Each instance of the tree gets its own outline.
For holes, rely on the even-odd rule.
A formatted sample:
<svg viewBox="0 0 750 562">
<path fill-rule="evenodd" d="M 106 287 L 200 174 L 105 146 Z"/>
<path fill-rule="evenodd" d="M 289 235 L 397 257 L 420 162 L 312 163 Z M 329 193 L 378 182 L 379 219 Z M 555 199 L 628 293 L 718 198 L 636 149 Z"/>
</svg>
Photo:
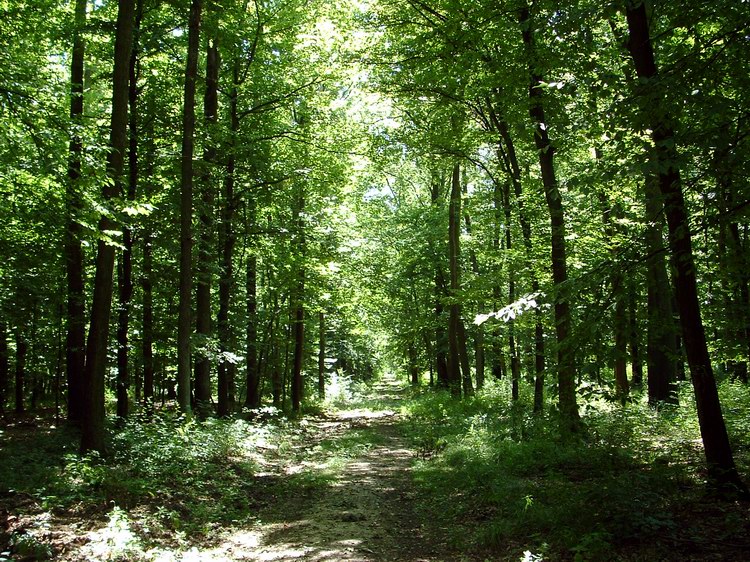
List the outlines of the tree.
<svg viewBox="0 0 750 562">
<path fill-rule="evenodd" d="M 192 0 L 189 17 L 188 48 L 185 74 L 182 131 L 180 201 L 180 265 L 178 339 L 177 346 L 178 358 L 177 373 L 178 401 L 182 411 L 189 414 L 191 410 L 191 393 L 190 389 L 191 371 L 191 342 L 192 251 L 193 181 L 193 166 L 195 119 L 195 96 L 198 67 L 198 54 L 202 4 L 202 0 Z"/>
<path fill-rule="evenodd" d="M 724 422 L 706 341 L 700 310 L 689 220 L 683 193 L 673 126 L 668 112 L 662 106 L 662 93 L 658 91 L 655 96 L 650 90 L 658 87 L 659 76 L 652 47 L 649 23 L 644 2 L 628 2 L 625 11 L 629 30 L 628 47 L 640 82 L 638 96 L 651 96 L 651 103 L 655 104 L 654 111 L 645 118 L 650 121 L 659 188 L 663 198 L 669 233 L 670 251 L 676 272 L 675 281 L 676 297 L 682 331 L 695 394 L 699 420 L 709 472 L 719 485 L 734 487 L 747 497 L 748 492 L 737 473 Z"/>
<path fill-rule="evenodd" d="M 104 433 L 104 398 L 109 319 L 111 308 L 115 247 L 106 238 L 116 231 L 117 224 L 105 213 L 100 219 L 99 228 L 101 235 L 97 248 L 96 269 L 91 310 L 91 319 L 86 351 L 85 384 L 86 407 L 81 442 L 81 452 L 96 451 L 103 454 L 105 450 Z M 105 201 L 110 201 L 121 194 L 122 188 L 122 177 L 127 146 L 129 66 L 133 33 L 135 0 L 119 0 L 115 43 L 110 144 L 107 160 L 107 173 L 109 181 L 102 190 Z"/>
</svg>

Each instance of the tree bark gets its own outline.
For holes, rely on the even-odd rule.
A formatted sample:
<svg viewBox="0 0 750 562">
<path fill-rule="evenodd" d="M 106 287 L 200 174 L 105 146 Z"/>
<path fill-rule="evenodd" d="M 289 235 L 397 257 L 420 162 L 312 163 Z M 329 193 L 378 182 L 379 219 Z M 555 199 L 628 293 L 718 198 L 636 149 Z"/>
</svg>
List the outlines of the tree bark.
<svg viewBox="0 0 750 562">
<path fill-rule="evenodd" d="M 234 407 L 232 387 L 236 372 L 235 362 L 226 360 L 224 354 L 233 349 L 232 327 L 230 322 L 233 282 L 233 260 L 236 238 L 234 232 L 234 216 L 236 203 L 234 190 L 236 157 L 235 152 L 237 144 L 236 138 L 239 127 L 237 104 L 238 65 L 236 60 L 233 69 L 233 81 L 229 96 L 230 142 L 227 152 L 227 158 L 223 186 L 224 190 L 219 237 L 220 253 L 222 262 L 219 283 L 219 310 L 217 319 L 220 357 L 218 368 L 219 393 L 218 400 L 218 416 L 227 416 Z M 256 321 L 248 318 L 247 323 Z"/>
<path fill-rule="evenodd" d="M 28 347 L 28 343 L 20 326 L 16 331 L 16 353 L 15 376 L 15 414 L 21 414 L 25 412 L 24 398 L 26 367 L 26 362 Z"/>
<path fill-rule="evenodd" d="M 538 294 L 540 289 L 538 280 L 534 267 L 534 261 L 531 231 L 531 224 L 524 205 L 521 178 L 521 173 L 516 154 L 515 147 L 507 122 L 499 116 L 492 103 L 489 99 L 488 106 L 490 117 L 490 121 L 499 134 L 498 151 L 499 159 L 504 165 L 512 184 L 518 210 L 518 217 L 521 230 L 527 267 L 531 274 L 532 293 Z M 544 401 L 545 355 L 543 326 L 541 309 L 537 307 L 534 312 L 535 316 L 534 347 L 535 363 L 534 407 L 533 412 L 542 412 Z M 497 191 L 500 186 L 496 186 Z"/>
<path fill-rule="evenodd" d="M 325 313 L 321 311 L 319 314 L 319 341 L 318 364 L 318 398 L 321 400 L 325 399 L 325 376 L 326 372 L 325 368 L 326 348 L 326 332 Z"/>
<path fill-rule="evenodd" d="M 672 124 L 666 109 L 662 107 L 663 93 L 653 97 L 652 89 L 659 77 L 651 42 L 649 24 L 644 2 L 629 2 L 626 9 L 629 37 L 627 46 L 631 54 L 637 74 L 642 86 L 638 94 L 642 96 L 650 95 L 652 114 L 644 116 L 650 121 L 660 189 L 663 198 L 668 227 L 671 254 L 676 273 L 675 282 L 676 298 L 691 377 L 695 392 L 698 417 L 710 476 L 719 486 L 737 490 L 744 496 L 749 495 L 737 472 L 727 434 L 707 346 L 700 310 L 688 213 L 684 199 Z"/>
<path fill-rule="evenodd" d="M 101 454 L 105 453 L 104 432 L 105 409 L 104 403 L 105 378 L 109 325 L 113 287 L 113 275 L 115 256 L 115 247 L 100 238 L 97 248 L 96 269 L 90 326 L 86 350 L 85 383 L 86 408 L 81 441 L 81 452 L 96 451 Z M 106 201 L 118 196 L 122 193 L 122 176 L 127 145 L 129 65 L 133 33 L 135 0 L 119 0 L 115 46 L 110 145 L 107 164 L 108 181 L 103 189 L 103 195 Z M 102 234 L 115 231 L 117 226 L 111 218 L 103 214 L 100 220 L 99 229 Z"/>
<path fill-rule="evenodd" d="M 77 219 L 82 207 L 82 196 L 79 182 L 81 175 L 81 163 L 83 148 L 80 129 L 83 125 L 82 121 L 84 108 L 84 72 L 85 42 L 83 36 L 83 31 L 86 24 L 86 14 L 87 0 L 75 0 L 73 48 L 71 55 L 71 91 L 70 116 L 72 128 L 69 149 L 68 180 L 66 187 L 67 224 L 65 242 L 65 255 L 67 286 L 66 370 L 68 389 L 68 421 L 80 422 L 84 416 L 83 385 L 85 358 L 85 305 L 84 260 L 81 238 L 81 227 Z"/>
<path fill-rule="evenodd" d="M 201 193 L 201 200 L 199 216 L 200 233 L 196 271 L 196 329 L 199 345 L 196 351 L 195 370 L 195 402 L 198 415 L 205 419 L 212 411 L 212 392 L 210 370 L 210 345 L 212 334 L 211 309 L 212 261 L 213 252 L 211 247 L 214 233 L 214 181 L 217 156 L 216 143 L 216 127 L 218 119 L 218 84 L 220 60 L 216 36 L 208 38 L 206 49 L 206 85 L 204 95 L 204 119 L 207 132 L 207 138 L 203 156 L 203 170 L 200 183 Z M 227 408 L 228 396 L 228 382 L 225 369 L 223 380 L 219 382 L 220 399 L 223 407 Z"/>
<path fill-rule="evenodd" d="M 120 254 L 120 265 L 118 272 L 119 303 L 117 337 L 117 416 L 125 419 L 129 413 L 129 402 L 128 395 L 130 384 L 129 361 L 129 326 L 133 289 L 132 266 L 133 232 L 131 226 L 125 225 L 123 229 L 123 248 Z M 129 112 L 129 134 L 128 157 L 129 179 L 126 198 L 131 203 L 135 200 L 139 174 L 138 149 L 139 132 L 138 113 L 138 82 L 139 70 L 138 36 L 143 11 L 142 0 L 136 0 L 136 12 L 133 33 L 133 44 L 130 55 L 128 96 Z"/>
<path fill-rule="evenodd" d="M 182 128 L 180 218 L 180 247 L 178 333 L 177 342 L 178 362 L 177 375 L 178 401 L 181 411 L 191 414 L 191 340 L 192 253 L 193 169 L 195 118 L 195 101 L 202 0 L 192 0 L 189 19 L 188 47 L 185 78 Z"/>
<path fill-rule="evenodd" d="M 291 384 L 292 410 L 296 413 L 300 413 L 303 390 L 302 372 L 304 355 L 304 307 L 305 273 L 304 260 L 306 252 L 305 245 L 305 225 L 303 217 L 305 207 L 304 186 L 298 186 L 300 191 L 294 209 L 294 220 L 297 231 L 297 252 L 299 261 L 296 266 L 297 270 L 297 284 L 295 290 L 292 327 L 292 333 L 294 344 L 294 348 Z"/>
<path fill-rule="evenodd" d="M 555 293 L 555 300 L 554 304 L 556 337 L 558 350 L 557 355 L 559 405 L 561 414 L 561 428 L 564 433 L 578 432 L 580 424 L 576 395 L 576 375 L 573 346 L 570 341 L 571 316 L 565 286 L 567 279 L 567 269 L 564 212 L 561 195 L 555 174 L 554 159 L 554 150 L 548 134 L 542 99 L 542 80 L 534 65 L 535 55 L 533 28 L 527 5 L 521 8 L 519 16 L 524 44 L 526 45 L 530 81 L 529 88 L 529 114 L 535 126 L 534 140 L 538 152 L 544 190 L 551 223 L 551 248 L 552 274 Z"/>
<path fill-rule="evenodd" d="M 0 415 L 5 416 L 5 407 L 7 399 L 7 393 L 9 378 L 9 357 L 7 337 L 8 338 L 7 326 L 4 320 L 0 319 Z"/>
<path fill-rule="evenodd" d="M 460 289 L 459 265 L 460 209 L 460 168 L 457 162 L 453 168 L 449 207 L 449 227 L 448 238 L 449 260 L 450 290 L 451 302 L 449 308 L 448 342 L 449 346 L 448 369 L 448 381 L 451 394 L 456 397 L 460 397 L 462 384 L 461 369 L 460 343 L 461 333 L 460 305 L 458 301 L 458 293 Z"/>
</svg>

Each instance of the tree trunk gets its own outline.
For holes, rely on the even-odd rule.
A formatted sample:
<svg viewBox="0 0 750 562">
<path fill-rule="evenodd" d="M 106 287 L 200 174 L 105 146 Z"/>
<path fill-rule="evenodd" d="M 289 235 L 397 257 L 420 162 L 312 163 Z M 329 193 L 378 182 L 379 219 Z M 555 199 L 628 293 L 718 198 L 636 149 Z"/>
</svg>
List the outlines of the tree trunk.
<svg viewBox="0 0 750 562">
<path fill-rule="evenodd" d="M 676 271 L 675 286 L 677 303 L 691 377 L 695 392 L 698 417 L 710 476 L 720 486 L 736 489 L 744 496 L 749 495 L 737 472 L 727 434 L 706 342 L 700 310 L 688 214 L 682 191 L 681 177 L 676 164 L 679 160 L 672 127 L 667 111 L 661 107 L 662 95 L 653 96 L 654 81 L 659 77 L 651 44 L 649 25 L 644 2 L 627 4 L 626 14 L 629 32 L 628 47 L 643 88 L 638 94 L 644 97 L 648 95 L 653 113 L 647 116 L 650 120 L 659 180 L 659 187 L 663 198 L 669 233 L 670 250 Z"/>
<path fill-rule="evenodd" d="M 9 355 L 7 338 L 8 338 L 7 326 L 4 320 L 0 320 L 0 415 L 5 416 L 5 407 L 7 399 L 7 394 L 9 378 Z"/>
<path fill-rule="evenodd" d="M 291 387 L 292 409 L 295 413 L 300 413 L 303 390 L 302 372 L 304 355 L 304 307 L 305 273 L 304 263 L 305 253 L 305 236 L 303 214 L 305 209 L 304 186 L 298 186 L 300 191 L 294 209 L 294 222 L 297 229 L 297 250 L 299 261 L 297 265 L 297 284 L 295 290 L 293 310 L 292 332 L 294 344 L 293 366 L 291 375 Z"/>
<path fill-rule="evenodd" d="M 325 313 L 321 311 L 319 314 L 319 342 L 318 365 L 318 396 L 320 400 L 325 399 L 325 378 L 326 336 Z"/>
<path fill-rule="evenodd" d="M 16 353 L 15 376 L 15 413 L 20 414 L 25 413 L 24 398 L 25 382 L 26 360 L 28 344 L 19 326 L 16 332 Z"/>
<path fill-rule="evenodd" d="M 84 105 L 84 68 L 85 46 L 83 31 L 86 24 L 86 14 L 87 0 L 76 0 L 73 45 L 71 60 L 71 95 L 70 116 L 72 127 L 69 149 L 68 180 L 66 187 L 67 223 L 65 243 L 65 255 L 67 286 L 67 324 L 66 347 L 66 368 L 68 388 L 68 420 L 79 423 L 83 418 L 83 382 L 85 358 L 85 312 L 84 259 L 81 241 L 81 229 L 78 216 L 82 206 L 82 196 L 79 182 L 81 174 L 81 162 L 83 147 L 79 129 L 82 125 Z"/>
<path fill-rule="evenodd" d="M 193 168 L 195 120 L 195 101 L 202 0 L 192 0 L 190 9 L 188 39 L 188 49 L 185 75 L 181 157 L 180 234 L 179 303 L 177 349 L 178 358 L 177 375 L 178 401 L 181 411 L 189 414 L 191 410 L 191 394 L 190 390 L 191 372 L 191 330 L 192 258 Z"/>
<path fill-rule="evenodd" d="M 676 367 L 677 355 L 675 326 L 672 307 L 672 292 L 669 281 L 662 240 L 663 224 L 663 207 L 656 176 L 647 175 L 645 179 L 646 221 L 647 226 L 645 236 L 647 250 L 650 257 L 646 265 L 647 293 L 647 386 L 649 404 L 656 405 L 661 402 L 675 402 L 674 384 L 676 377 Z"/>
<path fill-rule="evenodd" d="M 118 315 L 117 344 L 117 416 L 123 418 L 127 417 L 129 412 L 128 392 L 130 384 L 129 361 L 129 325 L 133 292 L 132 263 L 133 236 L 131 227 L 126 225 L 123 229 L 123 249 L 120 254 L 120 265 L 118 270 L 119 308 Z M 128 95 L 129 113 L 129 136 L 128 157 L 129 179 L 127 191 L 127 200 L 132 203 L 135 199 L 139 174 L 138 151 L 138 84 L 139 68 L 138 37 L 143 9 L 141 0 L 136 0 L 136 12 L 133 33 L 133 46 L 130 54 Z"/>
<path fill-rule="evenodd" d="M 449 309 L 448 341 L 449 345 L 448 370 L 448 381 L 451 394 L 456 397 L 461 397 L 461 380 L 460 333 L 461 322 L 460 313 L 460 305 L 458 301 L 458 293 L 460 289 L 459 265 L 460 209 L 460 168 L 457 162 L 453 168 L 449 208 L 449 230 L 448 237 L 450 288 L 451 303 Z"/>
<path fill-rule="evenodd" d="M 476 326 L 475 339 L 475 363 L 476 385 L 478 389 L 483 387 L 485 378 L 485 360 L 484 337 L 484 329 L 483 325 Z M 472 271 L 476 277 L 480 277 L 481 273 L 475 250 L 472 248 L 470 251 L 470 262 L 472 267 Z M 464 210 L 464 219 L 466 231 L 470 237 L 472 233 L 472 221 L 468 210 Z M 467 182 L 463 182 L 462 192 L 464 196 L 468 196 L 468 187 Z M 481 302 L 477 304 L 480 310 L 484 307 L 484 303 Z"/>
<path fill-rule="evenodd" d="M 499 160 L 504 164 L 506 171 L 512 183 L 518 209 L 518 215 L 523 239 L 526 265 L 531 274 L 532 294 L 539 294 L 540 287 L 534 267 L 534 260 L 531 233 L 531 225 L 523 201 L 522 192 L 521 173 L 516 154 L 515 148 L 507 122 L 499 117 L 491 101 L 487 100 L 491 122 L 501 137 L 498 143 Z M 534 350 L 535 360 L 534 412 L 541 412 L 544 404 L 545 352 L 544 345 L 544 337 L 541 308 L 537 307 L 535 313 Z M 500 186 L 496 186 L 497 191 Z"/>
<path fill-rule="evenodd" d="M 218 330 L 220 357 L 218 368 L 219 393 L 218 398 L 218 416 L 227 416 L 234 407 L 232 387 L 236 372 L 235 361 L 227 361 L 224 354 L 233 349 L 232 327 L 230 321 L 230 314 L 233 284 L 233 258 L 236 239 L 233 225 L 236 202 L 234 193 L 237 137 L 239 126 L 237 107 L 238 64 L 236 60 L 233 69 L 233 81 L 230 93 L 230 139 L 223 185 L 224 189 L 220 231 L 220 252 L 222 259 L 221 275 L 219 281 L 219 295 Z M 247 322 L 254 324 L 255 318 L 248 315 Z M 248 356 L 248 369 L 250 361 Z"/>
<path fill-rule="evenodd" d="M 109 325 L 113 287 L 113 275 L 115 256 L 115 247 L 101 238 L 98 243 L 91 320 L 86 350 L 85 383 L 86 407 L 81 442 L 81 452 L 96 451 L 101 454 L 105 453 L 104 432 L 105 407 L 104 402 L 105 378 Z M 129 66 L 133 33 L 135 0 L 119 0 L 115 48 L 110 146 L 107 164 L 108 181 L 103 190 L 104 199 L 109 200 L 120 195 L 122 191 L 122 175 L 127 144 Z M 101 233 L 115 231 L 117 226 L 111 218 L 103 214 L 100 220 L 99 229 Z"/>
<path fill-rule="evenodd" d="M 196 352 L 195 369 L 195 401 L 198 415 L 203 418 L 207 417 L 212 409 L 211 399 L 212 395 L 210 372 L 210 344 L 212 335 L 211 308 L 211 292 L 213 261 L 212 245 L 214 225 L 213 215 L 214 209 L 214 182 L 217 154 L 215 137 L 218 114 L 218 79 L 220 62 L 216 36 L 208 39 L 206 49 L 206 86 L 204 96 L 204 117 L 207 135 L 203 158 L 204 169 L 200 180 L 201 200 L 199 216 L 200 232 L 196 273 L 196 330 L 199 344 Z M 225 407 L 228 400 L 228 382 L 225 377 L 219 384 L 219 391 L 224 394 L 221 399 Z"/>
<path fill-rule="evenodd" d="M 546 200 L 551 222 L 551 248 L 552 274 L 555 291 L 555 301 L 554 305 L 556 336 L 558 351 L 558 386 L 561 417 L 561 428 L 564 433 L 577 432 L 580 424 L 576 395 L 576 375 L 573 346 L 569 340 L 571 319 L 568 298 L 564 288 L 567 280 L 567 271 L 564 212 L 561 195 L 555 174 L 554 159 L 554 149 L 548 135 L 542 99 L 542 91 L 543 87 L 541 77 L 534 67 L 535 56 L 533 26 L 530 18 L 528 6 L 523 6 L 519 15 L 524 44 L 526 45 L 530 80 L 529 91 L 529 114 L 535 126 L 534 140 L 539 156 L 539 161 Z"/>
<path fill-rule="evenodd" d="M 639 388 L 642 387 L 643 379 L 643 368 L 641 356 L 640 337 L 640 332 L 638 326 L 638 297 L 636 284 L 632 281 L 629 285 L 628 298 L 628 318 L 629 344 L 632 370 L 631 385 Z"/>
</svg>

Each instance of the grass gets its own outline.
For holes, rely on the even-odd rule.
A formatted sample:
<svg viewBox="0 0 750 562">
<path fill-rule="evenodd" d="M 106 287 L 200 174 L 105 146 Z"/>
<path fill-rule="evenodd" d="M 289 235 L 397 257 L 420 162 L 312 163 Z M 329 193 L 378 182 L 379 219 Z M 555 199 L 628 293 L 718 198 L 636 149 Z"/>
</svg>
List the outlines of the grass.
<svg viewBox="0 0 750 562">
<path fill-rule="evenodd" d="M 704 462 L 693 404 L 688 391 L 681 395 L 682 406 L 653 410 L 638 397 L 624 408 L 601 399 L 588 400 L 583 409 L 586 430 L 579 440 L 560 439 L 553 409 L 538 417 L 530 414 L 530 396 L 512 405 L 505 385 L 494 384 L 474 398 L 458 402 L 443 393 L 427 394 L 407 402 L 403 408 L 409 422 L 404 426 L 421 454 L 414 477 L 422 492 L 421 509 L 427 519 L 437 521 L 436 528 L 451 528 L 452 546 L 461 550 L 487 551 L 516 561 L 527 551 L 529 560 L 573 560 L 580 561 L 680 559 L 680 552 L 701 552 L 707 555 L 742 556 L 750 521 L 742 506 L 706 497 Z M 748 475 L 748 409 L 750 393 L 746 387 L 725 383 L 721 389 L 727 423 L 741 472 Z"/>
</svg>

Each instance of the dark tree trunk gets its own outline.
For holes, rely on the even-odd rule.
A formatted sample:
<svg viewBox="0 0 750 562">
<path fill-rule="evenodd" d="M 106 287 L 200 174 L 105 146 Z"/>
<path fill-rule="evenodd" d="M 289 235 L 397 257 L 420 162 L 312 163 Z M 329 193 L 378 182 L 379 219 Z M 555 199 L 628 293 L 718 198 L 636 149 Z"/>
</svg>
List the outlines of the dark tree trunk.
<svg viewBox="0 0 750 562">
<path fill-rule="evenodd" d="M 499 159 L 503 164 L 512 184 L 518 210 L 518 215 L 523 239 L 526 265 L 531 274 L 532 294 L 538 294 L 540 289 L 534 266 L 533 248 L 531 234 L 531 225 L 523 201 L 522 192 L 521 173 L 516 154 L 515 148 L 507 122 L 499 117 L 492 104 L 489 100 L 488 105 L 491 123 L 500 135 L 498 146 Z M 544 345 L 544 337 L 541 308 L 536 307 L 535 312 L 534 351 L 535 359 L 534 412 L 541 412 L 544 404 L 545 352 Z"/>
<path fill-rule="evenodd" d="M 293 363 L 291 377 L 291 387 L 292 409 L 295 413 L 300 412 L 303 392 L 303 384 L 302 373 L 304 354 L 304 308 L 305 274 L 304 262 L 305 252 L 305 236 L 303 215 L 305 208 L 305 200 L 301 185 L 294 211 L 294 220 L 297 231 L 297 252 L 300 260 L 297 266 L 297 284 L 295 290 L 293 309 L 292 332 L 294 346 Z"/>
<path fill-rule="evenodd" d="M 453 167 L 449 207 L 449 229 L 448 238 L 449 260 L 450 292 L 452 301 L 449 307 L 449 316 L 448 337 L 449 341 L 448 374 L 449 388 L 453 396 L 460 397 L 462 380 L 461 375 L 460 341 L 461 335 L 460 330 L 461 326 L 460 307 L 458 300 L 458 294 L 460 290 L 459 263 L 460 211 L 461 196 L 460 187 L 460 169 L 457 162 Z"/>
<path fill-rule="evenodd" d="M 646 221 L 647 226 L 645 236 L 649 258 L 646 265 L 647 295 L 647 348 L 646 352 L 648 401 L 652 406 L 662 402 L 672 402 L 676 400 L 674 389 L 677 356 L 675 323 L 673 318 L 672 295 L 665 259 L 662 239 L 663 227 L 663 207 L 658 185 L 658 178 L 648 174 L 645 179 Z"/>
<path fill-rule="evenodd" d="M 189 19 L 188 48 L 185 76 L 182 133 L 181 162 L 180 219 L 180 247 L 178 331 L 177 346 L 178 357 L 177 374 L 178 402 L 181 410 L 186 413 L 191 413 L 191 393 L 190 389 L 191 373 L 191 337 L 192 255 L 193 171 L 195 116 L 195 102 L 202 0 L 192 0 Z"/>
<path fill-rule="evenodd" d="M 130 385 L 129 360 L 129 325 L 133 292 L 132 263 L 133 235 L 131 226 L 125 225 L 123 229 L 123 249 L 120 255 L 120 265 L 118 269 L 119 306 L 118 317 L 117 340 L 117 415 L 122 418 L 128 417 L 129 405 L 128 393 Z M 135 199 L 139 175 L 138 148 L 139 129 L 138 116 L 138 87 L 139 67 L 138 38 L 143 9 L 141 0 L 136 0 L 136 12 L 133 33 L 133 45 L 130 56 L 128 97 L 129 111 L 129 136 L 128 157 L 129 179 L 127 191 L 127 200 L 132 203 Z"/>
<path fill-rule="evenodd" d="M 105 377 L 109 326 L 113 288 L 113 274 L 115 258 L 115 247 L 100 239 L 97 249 L 96 268 L 90 325 L 86 350 L 85 383 L 86 408 L 81 441 L 81 452 L 96 451 L 101 454 L 105 453 L 104 432 L 105 409 L 104 404 Z M 104 199 L 109 200 L 122 194 L 122 176 L 127 145 L 128 130 L 128 96 L 129 68 L 134 22 L 135 0 L 119 0 L 115 48 L 110 146 L 107 164 L 108 181 L 103 190 Z M 99 229 L 101 233 L 117 230 L 117 226 L 111 218 L 104 214 L 100 220 Z"/>
<path fill-rule="evenodd" d="M 85 308 L 84 259 L 81 241 L 81 229 L 78 216 L 82 206 L 82 197 L 79 181 L 81 174 L 81 160 L 83 148 L 79 127 L 81 127 L 84 107 L 84 70 L 85 42 L 83 36 L 83 30 L 86 24 L 86 12 L 87 0 L 76 0 L 73 45 L 71 60 L 71 94 L 70 117 L 73 128 L 69 148 L 68 181 L 66 185 L 67 225 L 65 243 L 65 256 L 67 283 L 67 324 L 66 347 L 66 368 L 68 388 L 68 419 L 73 422 L 80 422 L 84 416 L 83 384 L 85 357 Z"/>
<path fill-rule="evenodd" d="M 15 413 L 20 414 L 25 413 L 24 397 L 26 366 L 26 360 L 28 348 L 28 344 L 20 326 L 16 332 L 16 353 L 15 376 Z"/>
<path fill-rule="evenodd" d="M 561 415 L 561 429 L 565 433 L 578 431 L 580 423 L 575 389 L 576 375 L 573 346 L 569 340 L 571 319 L 568 297 L 565 293 L 565 286 L 567 279 L 567 269 L 564 213 L 561 195 L 555 174 L 554 159 L 555 150 L 548 136 L 542 99 L 543 86 L 541 77 L 533 65 L 536 57 L 534 45 L 533 25 L 530 19 L 528 7 L 524 6 L 521 10 L 519 16 L 524 44 L 526 45 L 530 80 L 529 91 L 529 114 L 535 126 L 534 139 L 538 154 L 546 200 L 551 222 L 551 246 L 552 276 L 556 294 L 554 304 L 556 337 L 558 349 L 558 381 L 559 403 Z"/>
<path fill-rule="evenodd" d="M 236 137 L 239 127 L 237 104 L 238 65 L 235 60 L 233 71 L 233 81 L 230 93 L 230 139 L 223 185 L 224 189 L 219 241 L 222 264 L 219 282 L 219 295 L 218 330 L 220 357 L 218 368 L 219 393 L 218 400 L 218 414 L 224 417 L 235 407 L 232 388 L 236 372 L 235 362 L 226 360 L 224 354 L 233 349 L 232 329 L 230 319 L 233 283 L 233 259 L 236 240 L 234 230 L 235 196 L 234 192 L 236 156 Z M 255 318 L 248 317 L 246 321 L 254 324 Z"/>
<path fill-rule="evenodd" d="M 643 366 L 641 357 L 640 336 L 640 332 L 638 326 L 638 291 L 635 283 L 631 282 L 629 287 L 628 298 L 628 328 L 629 344 L 632 370 L 631 385 L 639 388 L 642 387 L 643 379 Z"/>
<path fill-rule="evenodd" d="M 676 298 L 691 377 L 695 392 L 698 417 L 710 476 L 720 486 L 737 489 L 744 497 L 749 495 L 737 472 L 727 434 L 707 346 L 700 310 L 688 214 L 683 195 L 680 173 L 677 167 L 678 157 L 672 126 L 668 114 L 661 106 L 662 95 L 655 97 L 651 95 L 649 99 L 654 112 L 649 116 L 655 150 L 660 190 L 663 198 L 668 227 L 671 254 L 676 273 L 675 280 Z M 650 95 L 658 74 L 650 38 L 649 24 L 644 3 L 628 3 L 626 13 L 629 32 L 628 47 L 643 89 L 638 93 L 642 96 Z"/>
<path fill-rule="evenodd" d="M 9 378 L 9 357 L 7 337 L 8 338 L 7 326 L 4 320 L 0 320 L 0 415 L 4 416 L 6 403 Z"/>
<path fill-rule="evenodd" d="M 474 341 L 475 339 L 475 363 L 476 385 L 478 390 L 483 387 L 485 378 L 485 360 L 484 337 L 484 328 L 482 324 L 476 327 Z M 470 251 L 470 260 L 472 271 L 477 278 L 481 276 L 479 264 L 475 250 L 472 248 Z M 467 235 L 471 236 L 472 232 L 472 221 L 468 210 L 464 210 L 464 219 Z M 463 182 L 462 189 L 464 196 L 468 196 L 468 187 L 467 182 Z M 477 307 L 481 310 L 484 306 L 484 302 L 480 302 Z"/>
<path fill-rule="evenodd" d="M 211 292 L 213 261 L 212 245 L 214 225 L 214 181 L 217 156 L 216 143 L 216 126 L 218 118 L 218 79 L 220 62 L 216 36 L 208 39 L 206 49 L 206 86 L 204 96 L 204 118 L 208 136 L 203 156 L 204 170 L 201 176 L 200 234 L 196 270 L 196 328 L 199 344 L 196 354 L 195 367 L 195 402 L 198 415 L 204 418 L 209 415 L 212 409 L 211 398 L 210 356 L 209 345 L 212 335 L 211 308 Z M 228 382 L 225 369 L 223 380 L 219 382 L 220 399 L 224 408 L 228 406 Z"/>
<path fill-rule="evenodd" d="M 319 314 L 319 340 L 318 363 L 318 396 L 321 401 L 325 398 L 325 376 L 326 372 L 325 368 L 326 348 L 326 334 L 325 313 L 321 311 Z"/>
</svg>

